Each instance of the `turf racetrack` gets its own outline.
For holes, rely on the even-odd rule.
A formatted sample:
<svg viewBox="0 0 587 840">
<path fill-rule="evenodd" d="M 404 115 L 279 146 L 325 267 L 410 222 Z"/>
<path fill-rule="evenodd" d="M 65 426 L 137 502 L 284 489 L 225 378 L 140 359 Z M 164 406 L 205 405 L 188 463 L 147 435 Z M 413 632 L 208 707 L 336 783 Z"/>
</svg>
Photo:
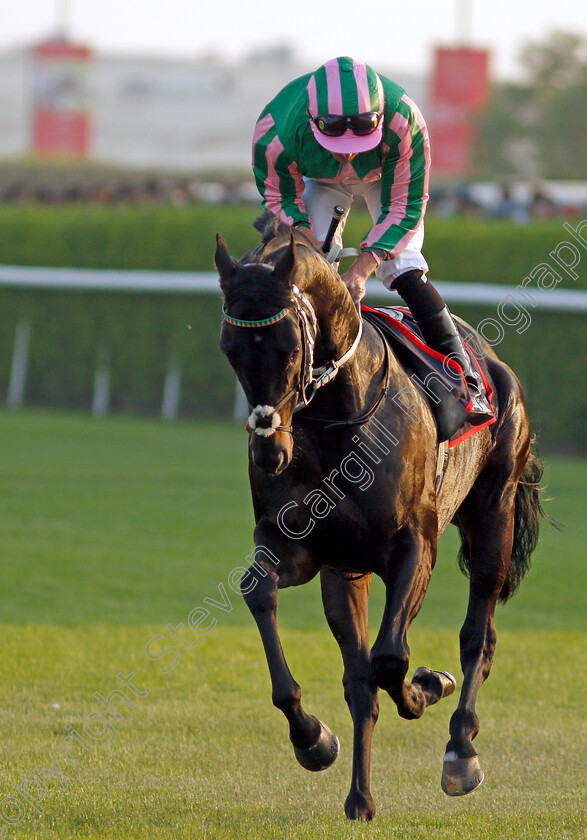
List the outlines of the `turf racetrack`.
<svg viewBox="0 0 587 840">
<path fill-rule="evenodd" d="M 585 809 L 585 577 L 582 553 L 586 529 L 580 498 L 587 474 L 586 462 L 547 459 L 548 510 L 567 526 L 563 535 L 545 525 L 532 570 L 515 599 L 497 611 L 498 646 L 493 670 L 478 699 L 481 732 L 476 742 L 487 780 L 472 796 L 451 800 L 440 791 L 441 762 L 457 694 L 428 709 L 421 721 L 401 721 L 387 695 L 381 696 L 381 712 L 374 739 L 372 787 L 378 810 L 372 825 L 347 823 L 342 809 L 350 778 L 351 722 L 342 694 L 340 656 L 321 611 L 318 582 L 281 593 L 280 622 L 288 662 L 302 687 L 306 710 L 321 717 L 341 738 L 341 755 L 331 770 L 311 775 L 295 762 L 283 716 L 271 706 L 268 674 L 257 631 L 242 599 L 229 588 L 229 574 L 251 552 L 252 520 L 246 475 L 246 434 L 231 426 L 0 412 L 1 456 L 0 530 L 2 534 L 0 838 L 174 838 L 296 838 L 378 838 L 507 840 L 584 837 Z M 464 614 L 468 582 L 456 569 L 456 532 L 445 535 L 424 607 L 411 631 L 412 664 L 451 670 L 459 677 L 458 633 Z M 218 623 L 191 650 L 167 635 L 195 609 L 207 607 Z M 124 689 L 134 707 L 112 694 L 112 712 L 99 703 L 121 686 L 118 675 L 133 683 Z M 375 634 L 382 607 L 382 586 L 377 585 L 372 598 L 371 623 Z M 175 645 L 179 654 L 158 652 Z"/>
</svg>

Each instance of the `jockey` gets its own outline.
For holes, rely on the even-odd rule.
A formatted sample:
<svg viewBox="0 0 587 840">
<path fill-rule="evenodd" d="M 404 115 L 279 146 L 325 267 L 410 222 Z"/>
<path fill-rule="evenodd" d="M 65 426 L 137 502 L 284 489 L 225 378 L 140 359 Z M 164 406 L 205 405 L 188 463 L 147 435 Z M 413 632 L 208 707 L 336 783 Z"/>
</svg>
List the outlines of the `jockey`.
<svg viewBox="0 0 587 840">
<path fill-rule="evenodd" d="M 402 88 L 361 61 L 348 57 L 338 57 L 288 84 L 265 108 L 257 121 L 253 141 L 253 172 L 265 207 L 291 226 L 302 229 L 317 248 L 326 237 L 334 204 L 343 205 L 345 212 L 335 241 L 341 244 L 341 234 L 355 196 L 364 199 L 374 224 L 361 243 L 361 253 L 342 277 L 356 304 L 364 297 L 366 280 L 374 272 L 387 288 L 398 292 L 413 314 L 427 343 L 434 349 L 454 359 L 462 366 L 472 400 L 469 422 L 478 425 L 494 416 L 446 305 L 432 283 L 426 279 L 427 264 L 421 252 L 424 233 L 423 219 L 428 198 L 430 151 L 427 127 L 419 110 Z"/>
</svg>

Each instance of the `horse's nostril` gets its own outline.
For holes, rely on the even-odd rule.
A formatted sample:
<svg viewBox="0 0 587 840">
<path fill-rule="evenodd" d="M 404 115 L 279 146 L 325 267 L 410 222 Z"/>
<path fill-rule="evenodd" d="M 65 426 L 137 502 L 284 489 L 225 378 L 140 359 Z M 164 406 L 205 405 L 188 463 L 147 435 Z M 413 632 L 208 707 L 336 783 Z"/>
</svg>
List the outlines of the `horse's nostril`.
<svg viewBox="0 0 587 840">
<path fill-rule="evenodd" d="M 267 450 L 264 448 L 256 449 L 253 453 L 253 460 L 256 466 L 263 471 L 271 475 L 276 475 L 283 471 L 288 465 L 288 461 L 287 454 L 284 448 L 280 447 L 276 449 Z"/>
</svg>

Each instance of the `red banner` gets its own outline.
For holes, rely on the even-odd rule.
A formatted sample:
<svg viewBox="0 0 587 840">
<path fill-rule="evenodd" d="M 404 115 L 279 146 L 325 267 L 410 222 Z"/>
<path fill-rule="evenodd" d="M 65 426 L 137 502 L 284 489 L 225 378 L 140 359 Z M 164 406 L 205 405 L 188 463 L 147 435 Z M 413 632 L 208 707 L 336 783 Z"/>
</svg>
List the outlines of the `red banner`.
<svg viewBox="0 0 587 840">
<path fill-rule="evenodd" d="M 91 123 L 88 111 L 88 97 L 86 77 L 91 51 L 86 47 L 59 40 L 40 44 L 33 49 L 33 103 L 32 126 L 32 153 L 40 155 L 84 157 L 88 152 L 91 140 Z"/>
<path fill-rule="evenodd" d="M 475 135 L 474 116 L 489 102 L 489 51 L 464 48 L 440 48 L 435 51 L 435 60 L 429 121 L 432 155 L 432 165 L 434 174 L 442 176 L 463 176 L 467 174 L 470 166 L 472 143 Z"/>
</svg>

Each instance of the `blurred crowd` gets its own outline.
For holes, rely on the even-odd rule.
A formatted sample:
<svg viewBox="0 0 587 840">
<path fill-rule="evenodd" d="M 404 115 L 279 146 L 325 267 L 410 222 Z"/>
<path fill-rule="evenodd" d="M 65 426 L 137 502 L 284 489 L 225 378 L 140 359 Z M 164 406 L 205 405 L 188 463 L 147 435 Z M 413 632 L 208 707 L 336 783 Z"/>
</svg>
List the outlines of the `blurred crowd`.
<svg viewBox="0 0 587 840">
<path fill-rule="evenodd" d="M 162 174 L 79 172 L 60 169 L 30 173 L 14 172 L 7 168 L 0 171 L 0 204 L 17 204 L 34 203 L 54 205 L 78 203 L 104 205 L 169 205 L 180 207 L 196 203 L 232 204 L 247 203 L 259 204 L 260 199 L 253 181 L 235 175 L 232 179 L 210 179 Z M 431 188 L 428 212 L 442 217 L 467 216 L 486 218 L 507 218 L 522 224 L 534 219 L 569 218 L 582 214 L 587 208 L 587 182 L 484 182 L 447 186 L 436 185 Z"/>
<path fill-rule="evenodd" d="M 229 184 L 213 181 L 203 181 L 182 176 L 125 174 L 88 176 L 83 174 L 77 177 L 65 172 L 61 176 L 53 174 L 48 177 L 30 177 L 0 173 L 0 204 L 15 204 L 36 203 L 53 205 L 79 203 L 106 205 L 174 205 L 180 207 L 188 204 L 205 202 L 216 203 L 239 203 L 258 200 L 258 194 L 253 185 L 237 180 Z"/>
<path fill-rule="evenodd" d="M 554 218 L 575 218 L 587 209 L 587 184 L 574 183 L 566 185 L 562 182 L 550 183 L 519 183 L 513 184 L 489 182 L 484 183 L 461 185 L 456 187 L 431 189 L 428 211 L 443 217 L 460 216 L 468 216 L 499 219 L 510 219 L 521 224 L 534 220 Z"/>
</svg>

